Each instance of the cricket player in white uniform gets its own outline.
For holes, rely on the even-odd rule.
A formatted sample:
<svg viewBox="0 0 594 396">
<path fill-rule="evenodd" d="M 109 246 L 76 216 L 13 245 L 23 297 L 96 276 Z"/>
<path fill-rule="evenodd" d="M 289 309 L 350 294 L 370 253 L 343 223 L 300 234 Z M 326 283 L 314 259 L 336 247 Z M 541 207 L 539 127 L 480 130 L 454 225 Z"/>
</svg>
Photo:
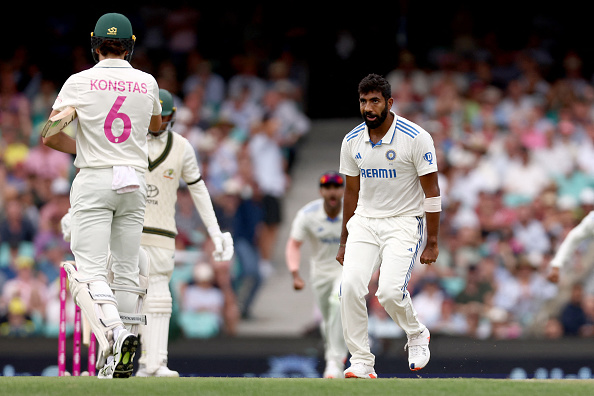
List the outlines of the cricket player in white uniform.
<svg viewBox="0 0 594 396">
<path fill-rule="evenodd" d="M 71 248 L 75 257 L 77 268 L 69 264 L 63 265 L 68 273 L 72 295 L 87 319 L 99 343 L 98 376 L 102 378 L 129 378 L 133 369 L 133 357 L 139 342 L 134 330 L 142 320 L 140 313 L 144 293 L 139 273 L 140 243 L 144 218 L 146 195 L 144 173 L 148 167 L 147 129 L 158 130 L 161 124 L 161 111 L 156 80 L 151 75 L 135 69 L 129 63 L 135 40 L 129 20 L 121 14 L 104 14 L 97 22 L 91 40 L 93 55 L 99 61 L 94 67 L 70 76 L 62 87 L 54 104 L 50 119 L 65 110 L 74 107 L 79 121 L 74 139 L 60 130 L 52 131 L 52 126 L 60 123 L 49 123 L 43 141 L 49 147 L 76 155 L 74 164 L 79 170 L 71 189 Z M 124 324 L 136 323 L 126 329 Z"/>
<path fill-rule="evenodd" d="M 305 241 L 309 241 L 312 250 L 310 262 L 310 276 L 316 303 L 322 315 L 321 329 L 325 347 L 325 368 L 323 378 L 342 378 L 348 351 L 344 341 L 340 310 L 339 291 L 342 272 L 342 268 L 336 261 L 336 245 L 339 243 L 342 225 L 342 198 L 344 190 L 344 177 L 335 172 L 327 172 L 321 176 L 319 183 L 321 198 L 312 201 L 299 210 L 292 224 L 290 235 L 286 245 L 286 261 L 293 278 L 293 286 L 296 291 L 305 288 L 305 283 L 299 273 L 301 254 L 300 249 Z"/>
<path fill-rule="evenodd" d="M 233 243 L 230 233 L 222 233 L 215 214 L 209 193 L 200 172 L 194 150 L 188 140 L 172 130 L 176 111 L 171 93 L 161 88 L 159 94 L 162 107 L 163 124 L 158 132 L 149 132 L 148 136 L 149 162 L 148 171 L 145 175 L 148 189 L 148 196 L 141 242 L 143 248 L 148 253 L 150 265 L 148 293 L 144 305 L 144 313 L 147 319 L 147 324 L 141 328 L 142 336 L 142 352 L 136 377 L 178 377 L 179 373 L 167 368 L 169 323 L 172 311 L 172 300 L 169 284 L 174 268 L 175 237 L 177 233 L 175 218 L 175 209 L 180 179 L 186 182 L 194 203 L 206 227 L 215 247 L 213 258 L 218 261 L 229 261 L 233 255 Z"/>
<path fill-rule="evenodd" d="M 583 218 L 579 224 L 568 233 L 550 263 L 551 268 L 547 278 L 550 281 L 554 283 L 559 283 L 560 269 L 568 263 L 581 242 L 589 238 L 594 238 L 594 210 L 589 213 Z"/>
<path fill-rule="evenodd" d="M 368 340 L 368 321 L 366 299 L 369 283 L 373 273 L 380 268 L 377 299 L 390 316 L 407 334 L 408 361 L 410 370 L 419 370 L 429 362 L 429 330 L 418 320 L 407 287 L 418 254 L 422 264 L 432 264 L 438 257 L 437 240 L 441 207 L 434 145 L 431 136 L 419 126 L 389 111 L 393 103 L 390 84 L 381 76 L 371 73 L 359 83 L 360 110 L 365 122 L 356 127 L 344 137 L 341 148 L 339 172 L 347 176 L 343 207 L 343 224 L 337 259 L 343 266 L 341 293 L 341 309 L 345 340 L 351 355 L 351 366 L 343 372 L 346 378 L 377 378 L 374 368 L 375 358 L 371 352 Z M 426 248 L 420 253 L 425 225 L 427 229 Z"/>
</svg>

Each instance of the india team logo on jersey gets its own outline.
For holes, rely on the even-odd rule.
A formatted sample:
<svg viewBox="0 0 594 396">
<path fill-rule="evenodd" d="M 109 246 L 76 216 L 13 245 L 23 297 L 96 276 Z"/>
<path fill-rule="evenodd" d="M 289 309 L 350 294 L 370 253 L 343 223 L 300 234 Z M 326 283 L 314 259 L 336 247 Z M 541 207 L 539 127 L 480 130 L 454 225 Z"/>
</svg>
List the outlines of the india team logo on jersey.
<svg viewBox="0 0 594 396">
<path fill-rule="evenodd" d="M 174 175 L 175 173 L 174 169 L 168 169 L 163 172 L 163 177 L 168 179 L 172 180 L 174 179 Z"/>
<path fill-rule="evenodd" d="M 396 152 L 392 149 L 391 149 L 387 151 L 385 155 L 388 160 L 391 161 L 395 160 L 396 156 Z"/>
</svg>

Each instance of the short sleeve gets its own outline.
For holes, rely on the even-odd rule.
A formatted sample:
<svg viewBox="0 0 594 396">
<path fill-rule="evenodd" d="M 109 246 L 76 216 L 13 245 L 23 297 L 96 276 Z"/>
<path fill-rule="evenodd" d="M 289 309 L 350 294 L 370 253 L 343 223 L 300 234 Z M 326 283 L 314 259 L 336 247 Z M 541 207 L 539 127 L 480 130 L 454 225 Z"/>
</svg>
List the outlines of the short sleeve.
<svg viewBox="0 0 594 396">
<path fill-rule="evenodd" d="M 297 214 L 292 224 L 290 233 L 290 237 L 296 240 L 301 242 L 305 240 L 307 236 L 307 224 L 306 217 L 302 209 Z"/>
<path fill-rule="evenodd" d="M 436 155 L 434 143 L 432 137 L 428 132 L 425 131 L 419 134 L 413 141 L 412 157 L 417 171 L 418 176 L 421 176 L 438 171 Z"/>
<path fill-rule="evenodd" d="M 159 88 L 158 84 L 155 79 L 153 86 L 153 97 L 154 95 L 153 111 L 152 115 L 160 115 L 162 112 L 162 108 L 159 97 Z"/>
<path fill-rule="evenodd" d="M 52 107 L 53 110 L 61 111 L 68 106 L 76 108 L 78 107 L 78 98 L 76 82 L 76 76 L 72 74 L 66 81 L 62 87 Z"/>
<path fill-rule="evenodd" d="M 347 176 L 358 176 L 360 172 L 359 168 L 354 158 L 351 154 L 350 146 L 347 141 L 346 136 L 342 142 L 341 150 L 340 155 L 340 163 L 339 172 Z"/>
</svg>

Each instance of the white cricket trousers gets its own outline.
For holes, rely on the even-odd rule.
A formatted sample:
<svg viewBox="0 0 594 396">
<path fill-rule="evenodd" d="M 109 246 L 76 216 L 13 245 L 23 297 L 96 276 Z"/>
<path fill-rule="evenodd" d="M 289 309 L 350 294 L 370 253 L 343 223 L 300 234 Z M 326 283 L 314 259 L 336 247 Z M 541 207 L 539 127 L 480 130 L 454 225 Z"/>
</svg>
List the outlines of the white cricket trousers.
<svg viewBox="0 0 594 396">
<path fill-rule="evenodd" d="M 341 277 L 338 276 L 334 277 L 315 277 L 312 284 L 314 296 L 323 318 L 321 327 L 325 348 L 325 359 L 326 363 L 333 361 L 340 367 L 343 366 L 347 357 L 347 348 L 344 340 L 340 309 L 339 292 Z M 339 266 L 337 262 L 334 263 Z"/>
<path fill-rule="evenodd" d="M 73 181 L 70 198 L 72 215 L 71 226 L 72 231 L 71 242 L 71 249 L 75 257 L 78 271 L 82 278 L 91 278 L 107 282 L 107 269 L 108 251 L 113 257 L 112 270 L 114 274 L 114 283 L 139 287 L 139 268 L 138 264 L 141 234 L 143 227 L 146 199 L 146 187 L 144 174 L 137 172 L 140 188 L 135 191 L 122 194 L 112 190 L 113 168 L 92 169 L 82 168 Z"/>
<path fill-rule="evenodd" d="M 351 354 L 351 364 L 360 363 L 375 366 L 375 357 L 370 351 L 368 336 L 368 315 L 366 303 L 366 296 L 369 292 L 368 286 L 373 274 L 379 267 L 380 271 L 377 293 L 378 300 L 393 320 L 409 335 L 418 334 L 426 328 L 419 321 L 407 289 L 407 285 L 422 244 L 424 221 L 424 217 L 405 217 L 369 218 L 354 214 L 347 224 L 348 235 L 346 246 L 341 287 L 341 312 L 345 342 Z"/>
</svg>

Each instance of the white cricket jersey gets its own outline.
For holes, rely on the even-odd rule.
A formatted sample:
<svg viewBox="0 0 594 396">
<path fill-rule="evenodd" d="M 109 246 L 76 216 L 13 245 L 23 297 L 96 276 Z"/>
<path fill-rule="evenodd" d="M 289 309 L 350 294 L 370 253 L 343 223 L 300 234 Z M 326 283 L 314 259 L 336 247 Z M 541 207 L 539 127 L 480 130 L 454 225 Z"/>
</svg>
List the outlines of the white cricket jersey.
<svg viewBox="0 0 594 396">
<path fill-rule="evenodd" d="M 423 204 L 424 194 L 418 177 L 438 171 L 433 140 L 429 133 L 416 124 L 391 112 L 395 117 L 391 126 L 383 138 L 376 144 L 371 143 L 368 129 L 365 123 L 358 125 L 344 137 L 341 148 L 340 161 L 340 172 L 348 176 L 360 176 L 360 189 L 357 208 L 354 213 L 371 218 L 382 218 L 396 216 L 424 216 Z"/>
<path fill-rule="evenodd" d="M 148 139 L 149 153 L 149 161 L 148 172 L 144 173 L 147 186 L 147 201 L 145 213 L 145 219 L 141 244 L 173 249 L 175 248 L 174 239 L 177 234 L 175 218 L 175 210 L 180 178 L 190 186 L 202 180 L 194 150 L 188 140 L 175 132 L 169 131 L 156 138 L 149 135 Z"/>
<path fill-rule="evenodd" d="M 159 98 L 159 90 L 156 80 L 149 74 L 133 68 L 127 61 L 119 59 L 105 59 L 89 69 L 70 76 L 63 86 L 53 106 L 53 110 L 62 110 L 69 105 L 76 109 L 79 120 L 76 135 L 76 145 L 77 153 L 74 165 L 79 168 L 105 168 L 117 165 L 133 166 L 138 171 L 145 172 L 148 165 L 148 157 L 146 137 L 151 117 L 162 113 Z"/>
<path fill-rule="evenodd" d="M 290 235 L 293 239 L 303 242 L 308 240 L 311 245 L 310 274 L 313 279 L 320 276 L 333 277 L 338 276 L 343 269 L 336 259 L 336 255 L 338 250 L 342 228 L 342 212 L 334 219 L 329 218 L 324 209 L 324 202 L 321 197 L 307 204 L 299 210 L 292 224 Z"/>
</svg>

